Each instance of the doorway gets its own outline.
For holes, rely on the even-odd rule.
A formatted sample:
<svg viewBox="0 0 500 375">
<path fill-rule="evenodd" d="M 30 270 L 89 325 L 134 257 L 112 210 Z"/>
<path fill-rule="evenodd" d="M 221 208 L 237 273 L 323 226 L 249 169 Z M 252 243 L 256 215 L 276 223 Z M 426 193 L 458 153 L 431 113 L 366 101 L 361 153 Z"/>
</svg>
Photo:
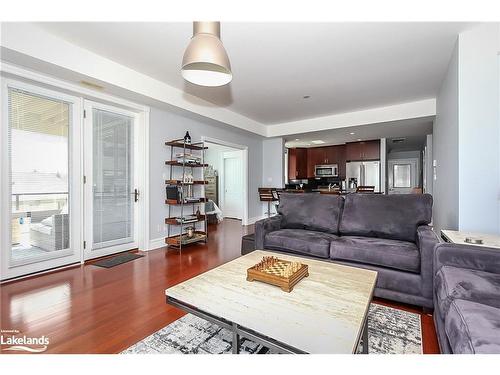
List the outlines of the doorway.
<svg viewBox="0 0 500 375">
<path fill-rule="evenodd" d="M 223 160 L 222 176 L 223 178 L 223 202 L 222 209 L 224 217 L 242 220 L 243 214 L 243 187 L 242 164 L 242 151 L 240 150 L 234 151 L 224 152 L 222 156 Z"/>
<path fill-rule="evenodd" d="M 2 115 L 0 145 L 0 195 L 0 281 L 82 262 L 85 260 L 135 248 L 146 242 L 147 225 L 137 225 L 146 221 L 146 202 L 142 202 L 140 192 L 145 190 L 147 160 L 144 156 L 147 143 L 145 132 L 147 116 L 137 107 L 137 111 L 118 106 L 104 105 L 99 102 L 87 100 L 70 90 L 74 95 L 63 93 L 55 88 L 51 89 L 11 79 L 2 78 Z M 112 97 L 106 97 L 106 101 L 111 102 Z"/>
<path fill-rule="evenodd" d="M 119 108 L 85 100 L 84 132 L 85 168 L 84 187 L 85 193 L 84 206 L 85 228 L 84 256 L 85 260 L 133 249 L 138 248 L 137 217 L 138 211 L 136 207 L 140 196 L 137 177 L 137 143 L 136 139 L 137 129 L 137 123 L 135 113 Z"/>
<path fill-rule="evenodd" d="M 1 234 L 1 278 L 5 279 L 53 268 L 80 261 L 81 235 L 78 225 L 81 212 L 81 189 L 78 177 L 81 173 L 80 161 L 81 141 L 80 103 L 77 97 L 10 80 L 2 80 L 2 133 L 0 145 L 1 154 L 1 212 L 0 216 Z"/>
<path fill-rule="evenodd" d="M 407 159 L 392 159 L 388 160 L 388 173 L 389 177 L 388 181 L 389 189 L 389 194 L 409 194 L 420 188 L 419 183 L 419 158 L 409 158 Z"/>
<path fill-rule="evenodd" d="M 208 198 L 214 200 L 222 212 L 222 217 L 241 220 L 243 226 L 248 224 L 248 196 L 247 192 L 248 178 L 248 154 L 247 147 L 227 142 L 206 137 L 202 137 L 207 147 L 206 154 L 206 162 L 210 165 L 207 169 L 209 173 L 215 175 L 217 197 L 216 201 L 207 194 Z M 210 185 L 207 189 L 211 189 Z"/>
</svg>

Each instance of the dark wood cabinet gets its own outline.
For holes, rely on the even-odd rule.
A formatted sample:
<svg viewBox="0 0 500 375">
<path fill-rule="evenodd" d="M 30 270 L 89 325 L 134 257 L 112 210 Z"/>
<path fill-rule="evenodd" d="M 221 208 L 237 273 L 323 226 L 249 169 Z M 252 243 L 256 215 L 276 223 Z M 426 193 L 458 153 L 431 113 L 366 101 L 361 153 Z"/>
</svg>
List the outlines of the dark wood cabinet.
<svg viewBox="0 0 500 375">
<path fill-rule="evenodd" d="M 346 159 L 347 161 L 356 160 L 361 160 L 362 154 L 362 148 L 360 143 L 358 142 L 354 142 L 356 143 L 347 143 L 346 146 Z"/>
<path fill-rule="evenodd" d="M 315 165 L 338 164 L 339 170 L 339 177 L 345 178 L 345 145 L 337 145 L 335 146 L 331 146 L 308 148 L 307 151 L 307 177 L 311 178 L 315 177 Z"/>
<path fill-rule="evenodd" d="M 311 178 L 315 177 L 315 165 L 323 164 L 324 157 L 322 148 L 320 147 L 318 148 L 308 148 L 307 151 L 307 178 Z"/>
<path fill-rule="evenodd" d="M 303 148 L 289 148 L 288 165 L 288 179 L 300 179 L 307 178 L 307 174 L 308 170 L 307 169 L 308 165 L 307 158 L 307 149 Z"/>
<path fill-rule="evenodd" d="M 375 140 L 373 141 L 369 141 L 364 143 L 363 148 L 363 154 L 364 160 L 379 160 L 380 158 L 380 142 L 379 140 Z"/>
<path fill-rule="evenodd" d="M 324 147 L 325 149 L 325 164 L 336 164 L 338 160 L 338 150 L 337 146 L 327 146 L 329 147 Z"/>
<path fill-rule="evenodd" d="M 346 160 L 350 160 L 346 156 L 347 147 L 345 144 L 341 145 L 307 148 L 290 148 L 288 151 L 288 179 L 296 179 L 315 178 L 315 165 L 333 164 L 337 164 L 339 176 L 341 179 L 345 179 L 346 175 Z M 350 159 L 353 160 L 359 160 L 359 154 L 361 151 L 355 154 L 357 159 Z"/>
<path fill-rule="evenodd" d="M 374 140 L 372 141 L 365 141 L 349 143 L 345 144 L 346 150 L 345 154 L 346 156 L 346 161 L 353 161 L 376 160 L 380 159 L 380 140 Z"/>
<path fill-rule="evenodd" d="M 337 154 L 337 158 L 335 163 L 338 164 L 338 172 L 340 179 L 345 179 L 346 177 L 346 148 L 345 144 L 343 145 L 334 146 L 336 149 Z"/>
</svg>

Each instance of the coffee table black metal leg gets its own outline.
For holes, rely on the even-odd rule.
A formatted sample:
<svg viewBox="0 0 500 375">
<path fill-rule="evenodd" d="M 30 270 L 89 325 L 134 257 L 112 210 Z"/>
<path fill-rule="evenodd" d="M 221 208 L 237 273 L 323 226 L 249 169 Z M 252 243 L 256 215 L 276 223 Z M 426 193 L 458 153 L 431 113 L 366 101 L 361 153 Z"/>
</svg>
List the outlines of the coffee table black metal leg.
<svg viewBox="0 0 500 375">
<path fill-rule="evenodd" d="M 233 334 L 232 349 L 232 353 L 235 354 L 239 354 L 240 352 L 240 336 L 238 333 L 236 324 L 233 323 Z"/>
<path fill-rule="evenodd" d="M 362 340 L 363 344 L 362 349 L 363 347 L 362 354 L 368 354 L 368 323 L 366 320 L 365 322 L 362 334 Z"/>
</svg>

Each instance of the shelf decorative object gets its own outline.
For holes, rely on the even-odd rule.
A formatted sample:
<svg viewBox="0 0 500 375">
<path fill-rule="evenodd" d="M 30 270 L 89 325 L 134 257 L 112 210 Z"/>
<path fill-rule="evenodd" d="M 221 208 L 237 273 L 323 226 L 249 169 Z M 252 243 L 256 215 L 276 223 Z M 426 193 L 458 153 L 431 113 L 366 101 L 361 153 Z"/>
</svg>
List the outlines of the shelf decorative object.
<svg viewBox="0 0 500 375">
<path fill-rule="evenodd" d="M 165 142 L 166 146 L 170 147 L 170 160 L 165 161 L 165 165 L 169 167 L 169 177 L 165 182 L 168 193 L 164 203 L 168 205 L 168 217 L 164 219 L 167 226 L 167 236 L 164 240 L 168 246 L 181 251 L 184 246 L 201 242 L 207 242 L 208 234 L 207 221 L 204 204 L 206 202 L 205 189 L 207 182 L 204 177 L 207 165 L 204 161 L 206 148 L 203 142 L 193 143 L 187 131 L 184 138 Z M 174 227 L 179 228 L 178 233 L 172 233 Z"/>
<path fill-rule="evenodd" d="M 186 131 L 186 133 L 184 137 L 184 142 L 187 144 L 191 144 L 191 136 L 189 135 L 189 131 Z"/>
</svg>

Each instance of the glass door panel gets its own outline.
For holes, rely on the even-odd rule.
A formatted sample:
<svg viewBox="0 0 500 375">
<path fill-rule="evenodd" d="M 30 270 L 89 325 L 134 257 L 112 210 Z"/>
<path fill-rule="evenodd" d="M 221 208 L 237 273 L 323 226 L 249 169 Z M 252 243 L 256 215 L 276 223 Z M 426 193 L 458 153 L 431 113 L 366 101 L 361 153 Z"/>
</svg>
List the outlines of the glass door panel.
<svg viewBox="0 0 500 375">
<path fill-rule="evenodd" d="M 74 216 L 78 209 L 72 202 L 77 202 L 79 195 L 78 189 L 74 190 L 72 173 L 81 173 L 80 169 L 72 167 L 78 163 L 78 157 L 72 154 L 74 135 L 80 128 L 77 119 L 79 111 L 76 98 L 18 82 L 3 84 L 5 116 L 3 118 L 1 148 L 8 151 L 1 156 L 7 157 L 2 169 L 2 182 L 5 181 L 5 187 L 2 191 L 2 215 L 6 220 L 2 222 L 2 262 L 2 279 L 20 276 L 28 273 L 40 271 L 80 260 L 80 254 L 77 249 L 79 238 L 72 229 Z"/>
<path fill-rule="evenodd" d="M 133 177 L 131 165 L 132 159 L 132 130 L 133 118 L 101 110 L 93 109 L 93 115 L 93 184 L 93 216 L 94 220 L 93 227 L 93 245 L 94 249 L 133 241 L 133 197 L 131 193 L 133 189 Z"/>
<path fill-rule="evenodd" d="M 134 173 L 134 131 L 135 117 L 116 108 L 95 104 L 86 104 L 86 110 L 90 115 L 85 125 L 86 136 L 85 140 L 87 185 L 89 189 L 85 207 L 88 218 L 92 221 L 87 221 L 87 228 L 86 238 L 91 246 L 85 258 L 92 258 L 130 249 L 137 247 L 135 228 L 135 203 L 136 199 Z"/>
<path fill-rule="evenodd" d="M 9 88 L 9 114 L 11 173 L 11 263 L 23 263 L 50 256 L 69 248 L 70 233 L 69 228 L 69 171 L 68 167 L 69 153 L 69 133 L 70 104 L 60 101 L 35 95 L 15 89 Z"/>
</svg>

